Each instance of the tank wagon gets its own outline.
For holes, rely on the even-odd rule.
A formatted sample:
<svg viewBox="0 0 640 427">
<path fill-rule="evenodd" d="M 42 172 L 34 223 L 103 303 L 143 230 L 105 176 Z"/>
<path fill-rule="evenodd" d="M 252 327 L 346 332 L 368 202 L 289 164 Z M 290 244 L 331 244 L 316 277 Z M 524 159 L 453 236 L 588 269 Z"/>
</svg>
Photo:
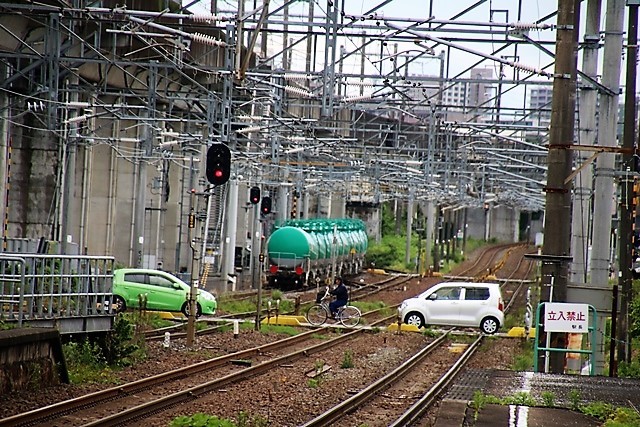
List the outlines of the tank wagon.
<svg viewBox="0 0 640 427">
<path fill-rule="evenodd" d="M 274 230 L 267 242 L 267 251 L 269 266 L 267 274 L 269 287 L 284 289 L 296 289 L 316 284 L 330 277 L 333 265 L 335 262 L 335 272 L 340 275 L 353 274 L 361 271 L 368 245 L 368 239 L 364 222 L 358 219 L 307 219 L 303 220 L 287 220 Z"/>
</svg>

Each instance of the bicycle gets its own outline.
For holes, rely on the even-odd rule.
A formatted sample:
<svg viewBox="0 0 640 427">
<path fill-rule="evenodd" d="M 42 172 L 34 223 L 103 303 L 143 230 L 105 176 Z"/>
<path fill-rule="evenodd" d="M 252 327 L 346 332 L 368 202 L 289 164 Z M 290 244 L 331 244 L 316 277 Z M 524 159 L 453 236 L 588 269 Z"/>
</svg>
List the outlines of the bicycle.
<svg viewBox="0 0 640 427">
<path fill-rule="evenodd" d="M 330 316 L 329 301 L 330 297 L 329 288 L 327 285 L 323 297 L 319 293 L 315 304 L 308 308 L 305 315 L 308 323 L 314 326 L 319 326 L 325 323 Z M 358 325 L 362 316 L 360 311 L 357 307 L 347 304 L 347 305 L 339 307 L 336 314 L 336 318 L 344 327 L 354 327 Z"/>
</svg>

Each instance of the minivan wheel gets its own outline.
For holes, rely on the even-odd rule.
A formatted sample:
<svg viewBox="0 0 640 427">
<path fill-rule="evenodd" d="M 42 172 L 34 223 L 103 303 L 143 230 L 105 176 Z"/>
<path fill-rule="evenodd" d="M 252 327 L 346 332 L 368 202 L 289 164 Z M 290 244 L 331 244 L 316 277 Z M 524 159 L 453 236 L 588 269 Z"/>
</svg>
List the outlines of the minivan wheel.
<svg viewBox="0 0 640 427">
<path fill-rule="evenodd" d="M 492 334 L 496 333 L 500 326 L 498 320 L 494 317 L 489 316 L 483 319 L 480 325 L 480 327 L 483 333 L 488 334 Z"/>
<path fill-rule="evenodd" d="M 182 306 L 181 311 L 184 315 L 185 317 L 189 317 L 189 301 L 186 301 Z M 201 316 L 202 312 L 202 309 L 200 304 L 196 302 L 196 318 Z"/>
<path fill-rule="evenodd" d="M 419 328 L 421 328 L 425 325 L 425 321 L 421 313 L 415 312 L 409 312 L 405 317 L 404 321 L 406 324 L 413 325 Z"/>
</svg>

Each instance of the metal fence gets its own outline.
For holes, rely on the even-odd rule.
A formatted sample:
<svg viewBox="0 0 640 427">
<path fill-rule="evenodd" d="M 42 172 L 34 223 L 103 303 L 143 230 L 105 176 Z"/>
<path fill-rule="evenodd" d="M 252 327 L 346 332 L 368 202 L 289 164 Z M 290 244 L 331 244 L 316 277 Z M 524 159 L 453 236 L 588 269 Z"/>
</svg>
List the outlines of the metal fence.
<svg viewBox="0 0 640 427">
<path fill-rule="evenodd" d="M 0 253 L 0 320 L 9 321 L 17 321 L 18 325 L 46 320 L 49 325 L 59 326 L 66 319 L 106 317 L 112 318 L 111 303 L 114 257 L 90 256 L 30 254 L 20 253 Z M 86 330 L 87 324 L 86 319 L 79 330 Z M 78 326 L 69 328 L 68 332 L 76 331 Z M 104 322 L 97 322 L 103 324 L 99 327 L 104 329 Z"/>
</svg>

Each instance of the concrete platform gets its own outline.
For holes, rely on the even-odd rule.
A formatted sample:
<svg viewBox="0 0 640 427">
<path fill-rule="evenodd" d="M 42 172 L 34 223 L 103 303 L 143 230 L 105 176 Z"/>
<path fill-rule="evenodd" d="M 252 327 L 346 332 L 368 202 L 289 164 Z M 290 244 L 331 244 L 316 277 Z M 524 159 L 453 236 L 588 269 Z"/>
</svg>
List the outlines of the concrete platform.
<svg viewBox="0 0 640 427">
<path fill-rule="evenodd" d="M 629 392 L 640 388 L 640 380 L 572 375 L 564 375 L 496 370 L 469 370 L 463 372 L 449 389 L 441 404 L 435 426 L 440 427 L 499 427 L 503 426 L 534 427 L 589 427 L 601 426 L 602 422 L 578 412 L 569 410 L 576 402 L 580 405 L 597 402 L 608 403 L 615 406 L 634 407 L 640 406 L 640 393 Z M 477 390 L 485 395 L 500 398 L 512 397 L 525 393 L 540 406 L 503 405 L 486 404 L 477 414 L 471 403 Z M 553 396 L 555 408 L 544 407 L 543 395 Z M 460 422 L 461 417 L 465 422 Z"/>
</svg>

